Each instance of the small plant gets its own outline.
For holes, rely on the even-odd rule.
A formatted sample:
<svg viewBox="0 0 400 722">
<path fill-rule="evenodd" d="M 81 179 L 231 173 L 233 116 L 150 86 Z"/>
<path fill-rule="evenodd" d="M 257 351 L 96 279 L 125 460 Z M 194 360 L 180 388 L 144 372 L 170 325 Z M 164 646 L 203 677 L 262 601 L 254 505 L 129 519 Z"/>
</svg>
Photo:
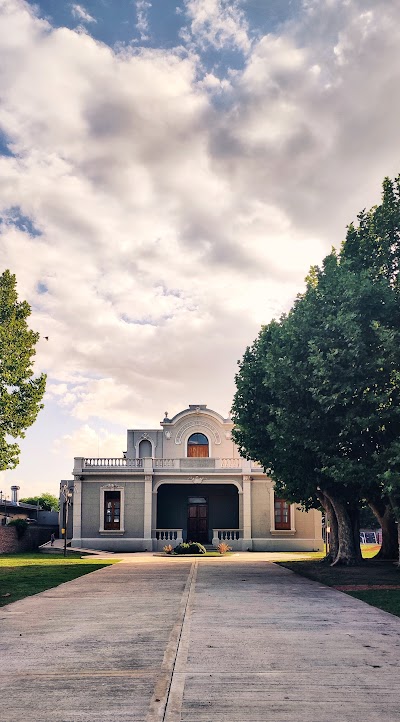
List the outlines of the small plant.
<svg viewBox="0 0 400 722">
<path fill-rule="evenodd" d="M 18 539 L 21 539 L 24 535 L 28 526 L 28 524 L 26 520 L 22 518 L 17 518 L 9 522 L 8 526 L 15 526 L 17 534 Z"/>
<path fill-rule="evenodd" d="M 171 544 L 170 544 L 163 546 L 163 551 L 167 554 L 171 554 L 173 550 L 173 548 Z"/>
<path fill-rule="evenodd" d="M 217 549 L 220 554 L 224 554 L 230 551 L 232 551 L 232 547 L 231 547 L 227 544 L 225 542 L 221 542 L 217 545 Z"/>
<path fill-rule="evenodd" d="M 191 542 L 187 543 L 183 542 L 175 547 L 174 552 L 176 554 L 206 554 L 206 550 L 204 546 L 197 542 Z"/>
</svg>

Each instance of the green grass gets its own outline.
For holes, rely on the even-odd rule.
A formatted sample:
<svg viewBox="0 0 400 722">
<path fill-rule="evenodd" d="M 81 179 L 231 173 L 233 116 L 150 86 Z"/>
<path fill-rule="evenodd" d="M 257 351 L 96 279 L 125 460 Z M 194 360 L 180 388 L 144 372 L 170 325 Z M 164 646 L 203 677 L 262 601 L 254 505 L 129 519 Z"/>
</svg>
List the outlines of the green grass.
<svg viewBox="0 0 400 722">
<path fill-rule="evenodd" d="M 365 602 L 372 606 L 377 607 L 394 615 L 400 616 L 400 589 L 391 589 L 387 590 L 371 590 L 348 592 L 348 594 Z"/>
<path fill-rule="evenodd" d="M 69 552 L 66 558 L 60 554 L 47 555 L 38 553 L 1 555 L 0 560 L 0 607 L 21 599 L 49 589 L 119 561 L 118 559 L 106 560 L 101 560 L 91 557 L 81 559 L 79 554 Z"/>
</svg>

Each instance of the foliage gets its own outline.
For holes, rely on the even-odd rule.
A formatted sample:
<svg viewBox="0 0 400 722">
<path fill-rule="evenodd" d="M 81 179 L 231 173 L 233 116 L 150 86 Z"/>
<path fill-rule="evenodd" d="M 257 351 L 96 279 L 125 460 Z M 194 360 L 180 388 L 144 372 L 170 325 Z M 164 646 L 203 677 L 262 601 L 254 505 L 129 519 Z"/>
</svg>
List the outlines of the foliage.
<svg viewBox="0 0 400 722">
<path fill-rule="evenodd" d="M 0 606 L 2 606 L 53 587 L 119 561 L 118 559 L 106 560 L 99 560 L 92 557 L 82 559 L 71 556 L 66 558 L 58 554 L 47 555 L 38 553 L 24 554 L 0 555 Z"/>
<path fill-rule="evenodd" d="M 18 444 L 9 442 L 8 438 L 23 438 L 26 430 L 35 420 L 39 411 L 43 406 L 41 402 L 45 391 L 46 376 L 42 374 L 36 378 L 33 377 L 32 360 L 35 353 L 35 347 L 40 335 L 28 328 L 27 320 L 32 310 L 26 301 L 19 302 L 16 289 L 16 277 L 7 270 L 0 277 L 0 466 L 0 470 L 11 469 L 17 465 L 20 450 Z"/>
<path fill-rule="evenodd" d="M 222 542 L 217 545 L 217 549 L 220 554 L 225 554 L 228 552 L 232 551 L 232 547 L 231 547 L 227 544 L 224 542 Z"/>
<path fill-rule="evenodd" d="M 48 492 L 45 492 L 40 495 L 31 497 L 20 498 L 20 501 L 26 503 L 38 506 L 45 511 L 49 511 L 53 510 L 58 511 L 59 509 L 59 499 L 54 495 Z"/>
<path fill-rule="evenodd" d="M 244 456 L 258 460 L 275 480 L 277 493 L 289 501 L 301 503 L 305 508 L 329 503 L 337 518 L 339 542 L 336 560 L 352 564 L 361 560 L 357 525 L 358 507 L 387 494 L 399 520 L 400 518 L 400 281 L 400 181 L 384 180 L 382 205 L 358 215 L 359 225 L 350 225 L 340 255 L 333 251 L 325 258 L 321 268 L 313 267 L 308 277 L 305 292 L 299 296 L 289 313 L 263 327 L 253 346 L 246 350 L 236 378 L 237 389 L 233 404 L 234 438 Z"/>
<path fill-rule="evenodd" d="M 11 520 L 8 524 L 8 526 L 14 526 L 16 529 L 18 539 L 21 539 L 24 535 L 28 526 L 28 524 L 26 520 L 22 518 L 18 518 Z"/>
<path fill-rule="evenodd" d="M 173 546 L 170 544 L 163 546 L 163 551 L 167 554 L 171 554 L 171 553 L 173 550 Z"/>
<path fill-rule="evenodd" d="M 183 542 L 174 548 L 174 554 L 179 554 L 177 555 L 184 554 L 206 554 L 206 550 L 204 546 L 197 542 L 191 542 L 187 543 Z"/>
</svg>

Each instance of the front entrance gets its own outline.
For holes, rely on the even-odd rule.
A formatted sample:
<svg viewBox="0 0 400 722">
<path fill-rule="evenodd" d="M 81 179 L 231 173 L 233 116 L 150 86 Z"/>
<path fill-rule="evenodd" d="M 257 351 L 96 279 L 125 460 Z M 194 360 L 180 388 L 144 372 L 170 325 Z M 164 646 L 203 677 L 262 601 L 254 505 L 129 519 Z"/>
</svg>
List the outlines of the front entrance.
<svg viewBox="0 0 400 722">
<path fill-rule="evenodd" d="M 204 544 L 208 544 L 208 506 L 206 498 L 202 497 L 188 497 L 188 504 L 187 529 L 187 540 Z"/>
</svg>

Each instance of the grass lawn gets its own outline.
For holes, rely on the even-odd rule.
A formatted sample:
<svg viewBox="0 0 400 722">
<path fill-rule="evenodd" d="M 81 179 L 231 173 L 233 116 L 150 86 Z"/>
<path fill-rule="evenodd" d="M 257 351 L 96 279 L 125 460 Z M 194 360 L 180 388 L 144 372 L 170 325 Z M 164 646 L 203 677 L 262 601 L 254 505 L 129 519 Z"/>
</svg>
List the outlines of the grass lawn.
<svg viewBox="0 0 400 722">
<path fill-rule="evenodd" d="M 106 560 L 101 560 L 91 557 L 81 559 L 79 554 L 74 555 L 70 552 L 66 558 L 62 555 L 56 554 L 48 555 L 36 553 L 0 555 L 0 607 L 23 598 L 43 591 L 119 561 L 118 559 Z"/>
<path fill-rule="evenodd" d="M 355 567 L 332 567 L 317 559 L 296 561 L 279 562 L 280 565 L 308 578 L 333 587 L 340 588 L 340 590 L 372 605 L 385 610 L 400 617 L 400 587 L 400 570 L 395 562 L 374 560 L 374 556 L 380 548 L 373 545 L 364 545 L 363 556 L 365 560 L 362 565 Z M 358 590 L 350 587 L 361 586 L 361 585 L 369 588 Z M 382 589 L 370 588 L 378 586 L 389 588 Z"/>
</svg>

